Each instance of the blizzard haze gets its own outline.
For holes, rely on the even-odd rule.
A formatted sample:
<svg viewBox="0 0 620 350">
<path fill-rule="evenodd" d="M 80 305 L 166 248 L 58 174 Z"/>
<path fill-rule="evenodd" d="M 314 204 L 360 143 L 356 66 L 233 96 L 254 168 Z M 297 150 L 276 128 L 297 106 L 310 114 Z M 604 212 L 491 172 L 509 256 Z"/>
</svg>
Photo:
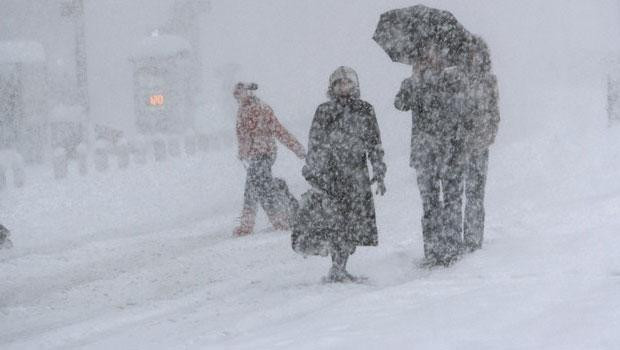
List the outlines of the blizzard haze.
<svg viewBox="0 0 620 350">
<path fill-rule="evenodd" d="M 9 185 L 0 191 L 0 222 L 12 231 L 13 249 L 0 249 L 0 349 L 86 348 L 91 349 L 158 349 L 181 348 L 216 349 L 604 349 L 620 349 L 620 175 L 620 129 L 608 120 L 607 78 L 620 56 L 620 2 L 616 0 L 435 0 L 422 4 L 451 11 L 468 30 L 486 39 L 499 83 L 501 120 L 498 137 L 491 149 L 486 196 L 485 247 L 451 267 L 428 270 L 418 267 L 423 257 L 421 224 L 422 205 L 413 169 L 409 168 L 411 115 L 394 109 L 394 99 L 402 80 L 411 75 L 411 67 L 393 62 L 371 38 L 382 12 L 418 2 L 379 0 L 213 0 L 196 22 L 199 67 L 189 75 L 202 78 L 190 112 L 194 122 L 188 132 L 207 136 L 207 148 L 192 156 L 184 154 L 155 162 L 151 150 L 144 165 L 132 160 L 125 170 L 112 155 L 109 169 L 97 172 L 93 155 L 100 142 L 87 141 L 88 175 L 80 176 L 78 162 L 71 161 L 67 177 L 55 180 L 52 148 L 41 163 L 26 166 L 26 184 L 20 188 Z M 255 235 L 241 238 L 231 237 L 242 207 L 245 169 L 236 157 L 234 82 L 258 82 L 257 95 L 271 106 L 282 123 L 305 145 L 316 106 L 326 101 L 328 77 L 341 64 L 355 68 L 360 77 L 362 98 L 375 106 L 387 157 L 387 195 L 375 198 L 380 246 L 358 249 L 349 264 L 352 273 L 368 277 L 368 283 L 336 285 L 320 283 L 330 264 L 329 258 L 303 258 L 291 250 L 289 232 L 273 232 L 260 209 Z M 90 109 L 83 122 L 91 133 L 95 123 L 122 131 L 127 145 L 156 141 L 160 135 L 140 136 L 134 102 L 132 55 L 138 43 L 168 23 L 175 0 L 83 0 Z M 73 26 L 59 15 L 60 0 L 0 0 L 0 41 L 40 40 L 46 52 L 47 88 L 45 98 L 50 107 L 71 105 L 76 94 Z M 273 175 L 285 178 L 297 198 L 310 187 L 301 176 L 302 162 L 280 144 Z"/>
</svg>

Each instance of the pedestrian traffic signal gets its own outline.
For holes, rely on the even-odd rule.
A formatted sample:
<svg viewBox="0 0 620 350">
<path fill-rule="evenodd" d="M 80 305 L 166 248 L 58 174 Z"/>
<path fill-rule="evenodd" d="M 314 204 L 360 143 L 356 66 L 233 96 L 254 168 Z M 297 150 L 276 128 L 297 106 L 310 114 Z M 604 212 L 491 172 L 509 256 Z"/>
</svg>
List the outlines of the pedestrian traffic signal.
<svg viewBox="0 0 620 350">
<path fill-rule="evenodd" d="M 151 95 L 149 98 L 149 105 L 152 106 L 156 107 L 160 107 L 164 105 L 165 99 L 164 95 L 160 95 L 162 94 L 158 95 Z"/>
</svg>

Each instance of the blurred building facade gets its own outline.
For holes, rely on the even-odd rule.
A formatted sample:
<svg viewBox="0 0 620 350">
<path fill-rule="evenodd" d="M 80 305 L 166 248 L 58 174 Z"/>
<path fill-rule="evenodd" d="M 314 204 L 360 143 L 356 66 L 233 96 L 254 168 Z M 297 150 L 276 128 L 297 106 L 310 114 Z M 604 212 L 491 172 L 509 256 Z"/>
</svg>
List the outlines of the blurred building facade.
<svg viewBox="0 0 620 350">
<path fill-rule="evenodd" d="M 173 90 L 166 107 L 175 108 L 175 113 L 183 115 L 184 120 L 189 120 L 196 105 L 202 84 L 201 61 L 199 57 L 202 17 L 210 8 L 207 0 L 157 0 L 113 1 L 79 0 L 0 0 L 0 49 L 4 44 L 5 52 L 14 51 L 15 45 L 26 48 L 21 55 L 30 56 L 30 62 L 10 62 L 18 58 L 6 53 L 0 58 L 0 87 L 2 94 L 0 101 L 0 147 L 17 149 L 29 161 L 41 161 L 53 147 L 74 148 L 89 139 L 88 130 L 98 123 L 122 130 L 131 135 L 145 123 L 138 122 L 141 112 L 135 108 L 136 91 L 135 80 L 146 79 L 135 76 L 137 71 L 145 72 L 147 59 L 134 55 L 155 28 L 165 35 L 175 36 L 190 44 L 189 53 L 184 52 L 173 66 L 189 66 L 193 74 L 182 73 L 185 67 L 167 75 L 167 88 Z M 189 86 L 180 86 L 179 77 L 184 77 Z M 89 73 L 95 77 L 89 83 Z"/>
</svg>

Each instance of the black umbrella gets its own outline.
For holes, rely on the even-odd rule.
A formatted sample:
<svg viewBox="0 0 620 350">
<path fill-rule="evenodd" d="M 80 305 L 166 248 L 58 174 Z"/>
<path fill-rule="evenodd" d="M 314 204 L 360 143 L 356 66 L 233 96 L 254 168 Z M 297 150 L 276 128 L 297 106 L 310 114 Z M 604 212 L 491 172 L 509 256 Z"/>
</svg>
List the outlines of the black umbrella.
<svg viewBox="0 0 620 350">
<path fill-rule="evenodd" d="M 428 7 L 422 4 L 407 8 L 392 10 L 382 14 L 373 38 L 386 52 L 393 61 L 406 64 L 412 65 L 420 58 L 424 51 L 434 44 L 438 49 L 447 54 L 449 59 L 454 63 L 458 60 L 472 35 L 464 28 L 450 12 Z"/>
</svg>

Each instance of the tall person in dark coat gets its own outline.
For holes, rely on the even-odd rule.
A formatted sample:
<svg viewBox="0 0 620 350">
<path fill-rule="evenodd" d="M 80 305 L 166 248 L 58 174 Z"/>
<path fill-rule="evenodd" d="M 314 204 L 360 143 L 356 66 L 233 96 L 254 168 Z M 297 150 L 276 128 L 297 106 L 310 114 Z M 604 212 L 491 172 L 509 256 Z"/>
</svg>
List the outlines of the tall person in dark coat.
<svg viewBox="0 0 620 350">
<path fill-rule="evenodd" d="M 463 236 L 464 236 L 464 250 L 471 252 L 482 247 L 484 232 L 484 222 L 485 218 L 484 199 L 488 167 L 489 147 L 494 143 L 498 130 L 500 120 L 499 105 L 499 96 L 496 78 L 491 69 L 491 62 L 488 48 L 481 38 L 473 37 L 470 44 L 469 57 L 468 100 L 471 106 L 466 119 L 466 137 L 465 146 L 467 154 L 465 163 L 464 186 L 466 200 L 465 205 Z"/>
<path fill-rule="evenodd" d="M 465 155 L 463 122 L 465 107 L 465 75 L 462 69 L 456 66 L 448 66 L 447 60 L 434 46 L 425 51 L 425 55 L 413 71 L 413 77 L 404 80 L 395 101 L 395 107 L 400 111 L 412 111 L 411 165 L 416 171 L 418 185 L 423 205 L 422 223 L 425 258 L 429 264 L 449 264 L 458 256 L 461 244 L 462 222 L 463 167 Z"/>
<path fill-rule="evenodd" d="M 377 193 L 381 195 L 385 194 L 384 179 L 386 172 L 379 129 L 373 106 L 360 98 L 359 80 L 355 71 L 347 67 L 340 67 L 330 76 L 328 95 L 329 101 L 320 105 L 315 114 L 309 135 L 308 152 L 303 174 L 311 185 L 326 194 L 333 206 L 332 214 L 341 218 L 328 235 L 332 265 L 326 280 L 336 282 L 351 281 L 355 279 L 345 270 L 349 256 L 355 251 L 356 246 L 376 246 L 378 242 L 375 208 L 371 186 L 373 182 L 377 182 Z M 372 166 L 373 176 L 371 180 L 367 163 L 369 159 Z"/>
</svg>

